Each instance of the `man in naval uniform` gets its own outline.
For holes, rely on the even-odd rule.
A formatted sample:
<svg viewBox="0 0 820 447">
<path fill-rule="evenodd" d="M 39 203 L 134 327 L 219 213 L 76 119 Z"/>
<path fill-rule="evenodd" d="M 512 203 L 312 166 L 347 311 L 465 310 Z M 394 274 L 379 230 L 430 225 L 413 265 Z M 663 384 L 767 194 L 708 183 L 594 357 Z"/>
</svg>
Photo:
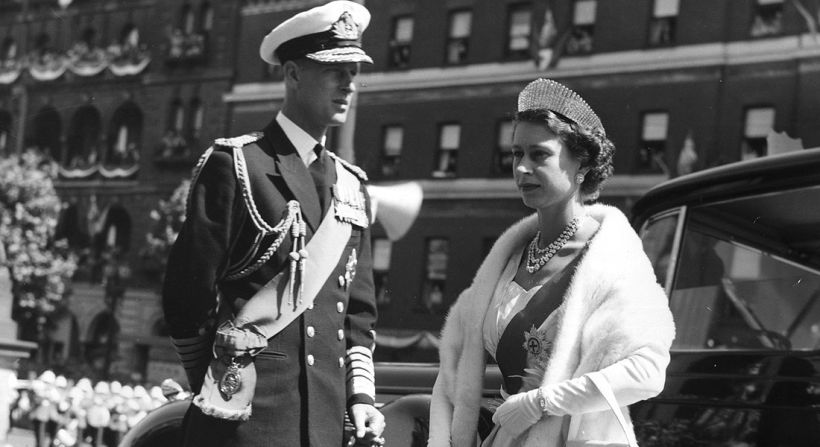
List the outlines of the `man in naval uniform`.
<svg viewBox="0 0 820 447">
<path fill-rule="evenodd" d="M 295 15 L 273 29 L 261 42 L 260 55 L 268 64 L 281 65 L 286 95 L 281 109 L 263 131 L 216 141 L 197 163 L 189 194 L 186 221 L 170 253 L 162 296 L 166 320 L 195 396 L 183 423 L 186 446 L 344 446 L 343 432 L 346 409 L 358 438 L 378 438 L 384 428 L 384 417 L 374 408 L 375 391 L 372 355 L 376 309 L 372 272 L 369 203 L 362 170 L 340 159 L 324 147 L 327 129 L 345 122 L 361 63 L 373 63 L 360 46 L 361 35 L 371 19 L 366 7 L 350 1 L 335 1 Z M 264 342 L 245 342 L 256 337 Z"/>
</svg>

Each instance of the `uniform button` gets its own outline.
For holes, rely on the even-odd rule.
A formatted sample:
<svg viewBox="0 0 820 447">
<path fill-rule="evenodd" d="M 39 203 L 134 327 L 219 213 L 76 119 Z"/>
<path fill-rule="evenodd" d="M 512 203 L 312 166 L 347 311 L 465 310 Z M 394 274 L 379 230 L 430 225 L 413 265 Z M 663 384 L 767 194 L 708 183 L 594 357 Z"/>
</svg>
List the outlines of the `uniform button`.
<svg viewBox="0 0 820 447">
<path fill-rule="evenodd" d="M 308 326 L 306 329 L 307 336 L 309 337 L 313 337 L 315 334 L 315 328 L 312 326 Z"/>
<path fill-rule="evenodd" d="M 337 337 L 339 341 L 344 340 L 344 330 L 340 329 L 339 329 L 337 333 Z"/>
<path fill-rule="evenodd" d="M 314 306 L 314 304 L 312 303 L 306 308 L 309 310 L 313 310 Z"/>
<path fill-rule="evenodd" d="M 344 303 L 340 301 L 336 304 L 337 312 L 342 313 L 344 310 Z"/>
<path fill-rule="evenodd" d="M 344 359 L 343 357 L 339 357 L 339 367 L 342 368 L 344 367 L 345 363 Z"/>
<path fill-rule="evenodd" d="M 310 354 L 307 357 L 307 364 L 310 366 L 314 365 L 315 361 L 314 356 Z"/>
</svg>

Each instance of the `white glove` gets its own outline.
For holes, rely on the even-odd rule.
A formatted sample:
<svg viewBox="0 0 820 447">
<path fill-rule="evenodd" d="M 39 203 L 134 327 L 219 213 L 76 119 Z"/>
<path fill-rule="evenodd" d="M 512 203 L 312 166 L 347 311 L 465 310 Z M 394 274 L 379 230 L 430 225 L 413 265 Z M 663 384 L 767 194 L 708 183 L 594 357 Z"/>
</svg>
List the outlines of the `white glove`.
<svg viewBox="0 0 820 447">
<path fill-rule="evenodd" d="M 501 427 L 501 429 L 514 436 L 518 436 L 538 421 L 543 415 L 541 407 L 538 401 L 538 388 L 533 390 L 516 394 L 511 396 L 501 405 L 497 409 L 493 417 L 493 422 Z"/>
</svg>

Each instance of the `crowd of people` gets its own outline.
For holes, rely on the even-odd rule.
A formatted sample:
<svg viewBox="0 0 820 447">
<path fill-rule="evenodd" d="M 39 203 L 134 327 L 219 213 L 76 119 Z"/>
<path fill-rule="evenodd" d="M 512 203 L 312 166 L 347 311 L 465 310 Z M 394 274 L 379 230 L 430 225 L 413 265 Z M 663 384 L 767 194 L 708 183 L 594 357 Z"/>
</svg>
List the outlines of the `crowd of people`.
<svg viewBox="0 0 820 447">
<path fill-rule="evenodd" d="M 188 396 L 181 386 L 170 378 L 158 386 L 147 387 L 139 384 L 124 384 L 117 381 L 99 381 L 95 383 L 85 377 L 74 380 L 47 369 L 37 377 L 29 380 L 18 380 L 14 388 L 15 396 L 11 409 L 11 426 L 30 427 L 34 431 L 37 447 L 115 447 L 125 433 L 152 410 L 171 400 L 184 399 Z"/>
</svg>

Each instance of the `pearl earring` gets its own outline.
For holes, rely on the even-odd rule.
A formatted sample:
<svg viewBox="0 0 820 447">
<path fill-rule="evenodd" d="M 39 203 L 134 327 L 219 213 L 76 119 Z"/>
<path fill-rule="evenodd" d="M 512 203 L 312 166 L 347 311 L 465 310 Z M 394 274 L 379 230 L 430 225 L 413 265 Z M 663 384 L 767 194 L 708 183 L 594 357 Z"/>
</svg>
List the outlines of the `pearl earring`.
<svg viewBox="0 0 820 447">
<path fill-rule="evenodd" d="M 575 178 L 576 182 L 576 183 L 580 184 L 583 183 L 583 182 L 585 178 L 584 174 L 578 173 Z"/>
</svg>

